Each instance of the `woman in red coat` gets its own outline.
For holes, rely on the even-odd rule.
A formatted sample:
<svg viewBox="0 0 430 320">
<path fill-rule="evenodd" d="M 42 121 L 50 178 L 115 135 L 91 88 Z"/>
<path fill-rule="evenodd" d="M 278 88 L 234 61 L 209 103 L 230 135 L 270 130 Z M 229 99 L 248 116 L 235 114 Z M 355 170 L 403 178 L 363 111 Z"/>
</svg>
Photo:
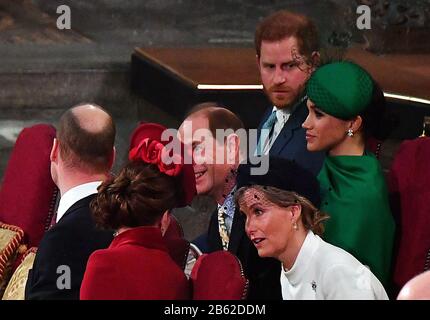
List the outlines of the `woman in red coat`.
<svg viewBox="0 0 430 320">
<path fill-rule="evenodd" d="M 184 205 L 191 200 L 190 194 L 195 194 L 194 171 L 180 161 L 166 165 L 162 160 L 167 142 L 160 142 L 164 127 L 154 124 L 145 124 L 140 127 L 142 134 L 137 145 L 129 153 L 130 161 L 122 170 L 118 176 L 105 182 L 99 187 L 97 196 L 91 205 L 94 218 L 99 226 L 116 230 L 114 239 L 109 248 L 96 251 L 89 257 L 79 297 L 86 300 L 125 299 L 188 299 L 190 295 L 189 283 L 184 273 L 170 256 L 162 236 L 162 217 L 172 208 Z"/>
</svg>

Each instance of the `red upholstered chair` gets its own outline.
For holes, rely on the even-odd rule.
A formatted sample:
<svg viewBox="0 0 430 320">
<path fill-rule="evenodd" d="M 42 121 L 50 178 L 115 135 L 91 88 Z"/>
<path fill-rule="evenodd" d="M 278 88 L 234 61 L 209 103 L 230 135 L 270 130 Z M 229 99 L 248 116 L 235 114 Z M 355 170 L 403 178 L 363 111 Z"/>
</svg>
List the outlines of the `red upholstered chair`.
<svg viewBox="0 0 430 320">
<path fill-rule="evenodd" d="M 17 139 L 9 160 L 4 176 L 2 185 L 0 191 L 0 221 L 12 225 L 20 227 L 24 232 L 25 242 L 31 247 L 37 247 L 52 218 L 58 192 L 50 174 L 50 153 L 56 132 L 54 127 L 46 124 L 39 124 L 22 130 Z"/>
<path fill-rule="evenodd" d="M 177 219 L 173 215 L 169 213 L 167 217 L 169 221 L 168 226 L 163 236 L 170 255 L 180 268 L 184 270 L 187 262 L 188 253 L 190 248 L 190 242 L 185 239 L 182 227 Z"/>
<path fill-rule="evenodd" d="M 168 239 L 175 238 L 183 238 L 184 236 L 183 228 L 175 216 L 171 214 L 169 214 L 169 223 L 167 228 L 164 234 L 164 238 L 170 238 Z"/>
<path fill-rule="evenodd" d="M 241 300 L 246 298 L 249 282 L 245 277 L 240 262 L 236 256 L 227 251 L 217 251 L 209 254 L 204 254 L 199 257 L 192 270 L 191 274 L 191 278 L 193 290 L 193 300 Z"/>
<path fill-rule="evenodd" d="M 417 275 L 430 268 L 430 182 L 430 138 L 426 137 L 404 141 L 401 145 L 394 159 L 388 178 L 390 194 L 393 212 L 397 221 L 397 241 L 395 258 L 394 263 L 394 284 L 397 291 L 408 281 Z"/>
<path fill-rule="evenodd" d="M 190 242 L 183 238 L 174 238 L 172 239 L 165 239 L 165 242 L 168 250 L 171 257 L 182 270 L 184 270 L 187 262 L 187 258 L 190 247 Z"/>
</svg>

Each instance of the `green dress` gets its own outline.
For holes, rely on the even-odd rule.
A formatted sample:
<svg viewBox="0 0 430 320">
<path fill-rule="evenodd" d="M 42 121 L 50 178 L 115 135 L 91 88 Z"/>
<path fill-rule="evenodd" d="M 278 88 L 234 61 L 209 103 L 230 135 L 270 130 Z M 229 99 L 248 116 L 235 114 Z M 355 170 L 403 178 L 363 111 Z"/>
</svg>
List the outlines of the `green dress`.
<svg viewBox="0 0 430 320">
<path fill-rule="evenodd" d="M 329 214 L 330 218 L 326 223 L 323 238 L 328 242 L 349 252 L 362 263 L 368 266 L 378 279 L 387 287 L 390 278 L 392 251 L 395 225 L 389 206 L 388 195 L 383 173 L 377 159 L 372 154 L 366 153 L 362 156 L 327 156 L 318 177 L 321 186 L 322 200 L 321 210 Z"/>
</svg>

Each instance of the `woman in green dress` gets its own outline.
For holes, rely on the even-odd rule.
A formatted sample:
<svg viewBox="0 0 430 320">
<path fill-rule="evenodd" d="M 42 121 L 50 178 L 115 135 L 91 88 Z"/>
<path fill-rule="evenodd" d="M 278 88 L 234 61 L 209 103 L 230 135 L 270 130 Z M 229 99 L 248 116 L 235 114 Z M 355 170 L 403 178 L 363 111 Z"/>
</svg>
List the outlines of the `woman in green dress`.
<svg viewBox="0 0 430 320">
<path fill-rule="evenodd" d="M 366 150 L 366 141 L 380 126 L 378 122 L 381 118 L 381 105 L 375 103 L 382 93 L 377 87 L 369 74 L 361 67 L 351 62 L 344 61 L 327 64 L 319 68 L 308 81 L 307 88 L 309 114 L 303 125 L 306 130 L 307 147 L 309 151 L 327 150 L 327 156 L 318 177 L 321 186 L 322 198 L 321 210 L 326 212 L 332 217 L 327 221 L 324 238 L 327 242 L 340 247 L 351 253 L 362 263 L 368 266 L 386 287 L 390 279 L 392 250 L 394 234 L 394 222 L 389 206 L 388 195 L 383 173 L 378 161 L 372 153 Z"/>
</svg>

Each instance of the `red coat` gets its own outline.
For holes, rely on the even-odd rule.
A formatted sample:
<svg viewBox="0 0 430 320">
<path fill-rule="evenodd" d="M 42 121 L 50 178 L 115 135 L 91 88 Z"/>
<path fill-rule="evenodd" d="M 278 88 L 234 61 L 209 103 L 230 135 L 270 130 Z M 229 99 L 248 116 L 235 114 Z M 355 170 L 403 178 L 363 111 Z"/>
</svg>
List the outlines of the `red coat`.
<svg viewBox="0 0 430 320">
<path fill-rule="evenodd" d="M 397 258 L 395 262 L 394 279 L 395 289 L 399 290 L 406 282 L 426 269 L 430 267 L 430 206 L 429 202 L 430 196 L 430 138 L 419 138 L 417 139 L 404 141 L 401 145 L 392 165 L 389 177 L 389 185 L 392 198 L 394 212 L 400 214 L 398 221 L 400 233 L 398 236 L 398 249 Z"/>
<path fill-rule="evenodd" d="M 169 255 L 159 228 L 151 227 L 138 227 L 126 231 L 115 237 L 109 248 L 95 251 L 89 258 L 81 288 L 80 295 L 81 300 L 105 300 L 118 299 L 122 300 L 143 299 L 177 300 L 190 298 L 190 292 L 189 283 L 184 273 L 172 259 Z"/>
</svg>

